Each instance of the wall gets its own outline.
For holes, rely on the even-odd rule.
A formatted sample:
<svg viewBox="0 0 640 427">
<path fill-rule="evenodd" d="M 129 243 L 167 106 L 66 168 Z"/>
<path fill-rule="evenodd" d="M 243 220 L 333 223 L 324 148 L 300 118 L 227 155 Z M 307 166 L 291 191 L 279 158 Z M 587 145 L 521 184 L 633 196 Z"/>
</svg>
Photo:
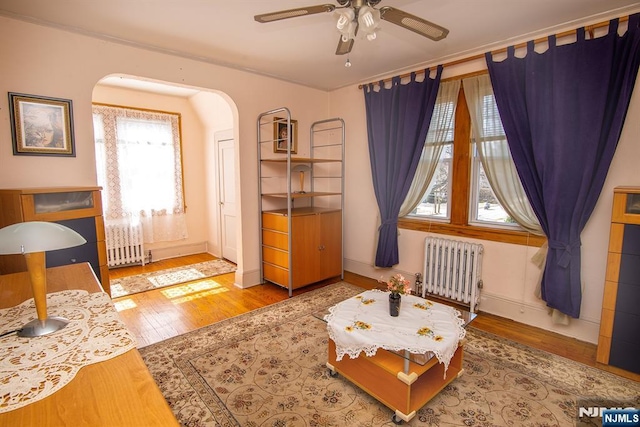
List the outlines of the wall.
<svg viewBox="0 0 640 427">
<path fill-rule="evenodd" d="M 221 240 L 220 213 L 218 186 L 218 148 L 216 144 L 216 136 L 223 134 L 232 139 L 234 127 L 234 113 L 235 105 L 220 94 L 209 92 L 199 92 L 189 98 L 190 103 L 195 109 L 205 128 L 204 152 L 205 174 L 203 181 L 205 183 L 206 221 L 208 225 L 207 242 L 207 251 L 218 257 L 222 256 Z"/>
<path fill-rule="evenodd" d="M 638 137 L 640 118 L 640 86 L 636 85 L 623 132 L 599 201 L 582 235 L 582 274 L 584 286 L 581 315 L 579 319 L 572 319 L 569 326 L 556 325 L 552 323 L 543 302 L 533 295 L 540 272 L 529 260 L 539 248 L 484 241 L 483 288 L 480 310 L 495 314 L 593 343 L 597 342 L 603 294 L 611 210 L 614 186 L 640 185 L 640 176 L 637 171 L 640 152 Z M 372 267 L 375 254 L 378 210 L 372 185 L 368 154 L 364 95 L 356 85 L 330 92 L 330 110 L 332 115 L 342 117 L 346 122 L 345 258 L 345 269 L 372 278 L 387 277 L 395 271 L 410 276 L 422 271 L 423 247 L 426 233 L 400 229 L 399 240 L 400 263 L 391 271 Z M 484 62 L 478 61 L 444 69 L 443 78 L 461 75 L 487 68 Z"/>
<path fill-rule="evenodd" d="M 0 188 L 83 185 L 96 185 L 93 134 L 91 112 L 92 93 L 95 85 L 101 78 L 113 74 L 126 74 L 193 87 L 219 91 L 233 100 L 237 109 L 234 114 L 238 178 L 238 225 L 237 229 L 239 258 L 236 279 L 237 286 L 249 286 L 259 282 L 258 213 L 257 178 L 256 119 L 261 112 L 284 106 L 289 108 L 302 129 L 307 129 L 313 121 L 327 117 L 328 93 L 233 69 L 136 48 L 7 18 L 0 17 L 0 87 L 2 93 L 15 92 L 69 99 L 73 100 L 76 152 L 76 158 L 13 156 L 7 102 L 0 104 Z M 203 231 L 191 230 L 195 235 Z M 304 144 L 304 132 L 300 142 Z"/>
</svg>

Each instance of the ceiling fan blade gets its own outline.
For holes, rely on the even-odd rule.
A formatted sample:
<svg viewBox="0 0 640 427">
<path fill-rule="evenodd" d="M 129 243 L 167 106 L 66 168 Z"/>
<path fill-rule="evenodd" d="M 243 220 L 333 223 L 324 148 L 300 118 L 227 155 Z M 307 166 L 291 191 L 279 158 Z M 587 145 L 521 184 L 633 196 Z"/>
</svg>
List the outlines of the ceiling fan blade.
<svg viewBox="0 0 640 427">
<path fill-rule="evenodd" d="M 286 10 L 256 15 L 253 17 L 257 22 L 266 23 L 284 19 L 326 12 L 331 12 L 335 10 L 335 6 L 331 4 L 325 4 L 314 6 L 304 7 Z"/>
<path fill-rule="evenodd" d="M 380 8 L 381 18 L 409 30 L 435 41 L 441 40 L 447 36 L 450 30 L 416 16 L 389 6 Z"/>
<path fill-rule="evenodd" d="M 350 53 L 353 47 L 354 43 L 354 39 L 352 38 L 351 38 L 346 42 L 343 41 L 342 36 L 340 36 L 338 45 L 336 51 L 336 55 L 342 55 Z"/>
</svg>

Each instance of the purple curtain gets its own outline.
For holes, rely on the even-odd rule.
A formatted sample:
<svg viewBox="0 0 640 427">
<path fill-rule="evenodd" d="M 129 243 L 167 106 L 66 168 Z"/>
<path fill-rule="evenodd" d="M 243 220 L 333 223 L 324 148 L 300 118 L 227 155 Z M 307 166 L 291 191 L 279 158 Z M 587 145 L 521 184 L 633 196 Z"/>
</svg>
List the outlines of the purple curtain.
<svg viewBox="0 0 640 427">
<path fill-rule="evenodd" d="M 415 173 L 426 138 L 441 78 L 442 66 L 438 66 L 435 79 L 430 77 L 428 69 L 424 71 L 426 77 L 420 82 L 416 81 L 416 73 L 411 73 L 411 81 L 406 84 L 401 84 L 400 77 L 393 77 L 390 88 L 385 88 L 383 82 L 379 83 L 380 91 L 374 91 L 374 84 L 366 85 L 364 89 L 370 159 L 374 189 L 381 217 L 381 221 L 375 265 L 379 267 L 391 267 L 399 262 L 397 232 L 397 226 L 399 210 L 408 192 Z"/>
<path fill-rule="evenodd" d="M 578 30 L 576 43 L 558 46 L 554 36 L 549 37 L 549 49 L 542 53 L 534 53 L 534 42 L 528 42 L 528 52 L 524 58 L 515 58 L 513 46 L 508 51 L 508 58 L 501 62 L 494 62 L 489 52 L 486 57 L 497 104 L 515 164 L 527 195 L 548 239 L 549 250 L 542 282 L 542 296 L 548 306 L 575 318 L 579 318 L 582 295 L 581 284 L 581 233 L 594 208 L 601 191 L 621 133 L 637 74 L 640 57 L 640 30 L 638 26 L 640 13 L 630 17 L 626 33 L 622 37 L 617 34 L 618 20 L 611 21 L 607 35 L 586 41 L 584 28 Z"/>
</svg>

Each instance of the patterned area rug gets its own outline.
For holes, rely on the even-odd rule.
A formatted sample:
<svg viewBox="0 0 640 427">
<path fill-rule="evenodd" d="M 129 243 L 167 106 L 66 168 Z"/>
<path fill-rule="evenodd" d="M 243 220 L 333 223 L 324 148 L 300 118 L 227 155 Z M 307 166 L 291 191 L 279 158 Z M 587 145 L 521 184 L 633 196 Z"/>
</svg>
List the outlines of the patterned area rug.
<svg viewBox="0 0 640 427">
<path fill-rule="evenodd" d="M 213 260 L 180 267 L 141 274 L 118 279 L 111 280 L 111 297 L 115 298 L 146 291 L 202 279 L 236 271 L 236 266 L 233 264 L 224 260 Z"/>
<path fill-rule="evenodd" d="M 141 349 L 143 358 L 179 421 L 186 426 L 311 426 L 315 427 L 344 426 L 393 426 L 392 411 L 340 376 L 331 378 L 325 365 L 327 358 L 327 339 L 326 324 L 313 315 L 340 301 L 362 292 L 361 288 L 341 282 L 215 324 Z M 640 404 L 640 384 L 469 327 L 465 346 L 464 373 L 421 409 L 407 425 L 414 426 L 575 426 L 577 417 L 577 399 L 597 397 L 635 402 L 635 408 Z"/>
</svg>

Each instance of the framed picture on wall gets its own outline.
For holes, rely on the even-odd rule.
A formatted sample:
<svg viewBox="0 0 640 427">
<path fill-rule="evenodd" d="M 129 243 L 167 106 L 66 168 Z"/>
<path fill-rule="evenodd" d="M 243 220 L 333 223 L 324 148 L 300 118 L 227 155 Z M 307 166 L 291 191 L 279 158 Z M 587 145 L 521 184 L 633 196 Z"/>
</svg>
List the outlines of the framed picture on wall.
<svg viewBox="0 0 640 427">
<path fill-rule="evenodd" d="M 291 135 L 291 154 L 297 154 L 297 120 L 290 120 L 291 126 L 287 126 L 287 119 L 275 117 L 274 120 L 274 153 L 287 153 L 288 135 Z"/>
<path fill-rule="evenodd" d="M 73 128 L 72 101 L 70 100 L 9 92 L 10 116 L 13 141 L 13 155 L 70 156 L 75 157 L 75 150 Z"/>
</svg>

